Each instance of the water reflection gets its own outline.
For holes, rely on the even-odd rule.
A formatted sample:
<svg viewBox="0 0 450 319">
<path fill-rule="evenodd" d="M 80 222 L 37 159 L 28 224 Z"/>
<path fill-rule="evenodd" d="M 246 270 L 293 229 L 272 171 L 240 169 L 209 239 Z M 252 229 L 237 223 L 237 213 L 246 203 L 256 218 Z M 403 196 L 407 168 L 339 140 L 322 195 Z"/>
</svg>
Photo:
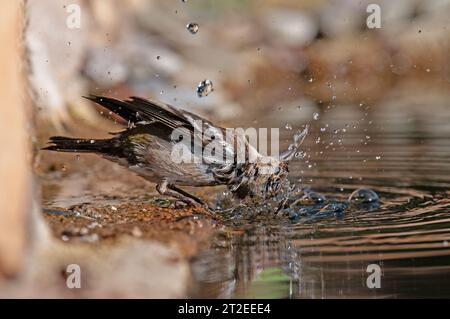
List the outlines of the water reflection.
<svg viewBox="0 0 450 319">
<path fill-rule="evenodd" d="M 193 262 L 193 273 L 196 284 L 192 295 L 203 297 L 266 297 L 281 298 L 380 297 L 450 297 L 450 139 L 450 112 L 443 112 L 440 105 L 427 107 L 427 112 L 413 105 L 381 106 L 361 118 L 362 112 L 357 107 L 326 111 L 314 125 L 306 142 L 306 161 L 296 161 L 291 170 L 292 181 L 338 202 L 344 202 L 357 188 L 370 188 L 379 195 L 380 206 L 374 209 L 351 205 L 338 214 L 334 209 L 322 208 L 322 215 L 300 214 L 297 218 L 276 217 L 272 214 L 259 214 L 249 217 L 244 214 L 225 220 L 226 227 L 211 244 L 210 248 L 202 252 Z M 382 269 L 381 289 L 371 289 L 366 285 L 368 264 L 378 264 Z M 286 144 L 290 140 L 286 134 Z M 320 136 L 320 143 L 315 143 Z"/>
</svg>

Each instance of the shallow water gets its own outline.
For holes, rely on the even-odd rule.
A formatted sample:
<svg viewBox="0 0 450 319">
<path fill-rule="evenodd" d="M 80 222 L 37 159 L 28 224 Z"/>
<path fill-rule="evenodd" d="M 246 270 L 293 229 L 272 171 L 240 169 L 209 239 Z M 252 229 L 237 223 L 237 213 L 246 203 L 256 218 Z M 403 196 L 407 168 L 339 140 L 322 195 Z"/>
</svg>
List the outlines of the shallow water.
<svg viewBox="0 0 450 319">
<path fill-rule="evenodd" d="M 350 207 L 342 212 L 300 217 L 294 220 L 277 217 L 272 214 L 260 214 L 256 216 L 228 215 L 223 218 L 226 226 L 212 241 L 210 247 L 202 252 L 193 262 L 193 275 L 195 283 L 192 297 L 280 297 L 289 298 L 364 297 L 450 297 L 450 112 L 445 99 L 425 106 L 407 102 L 369 108 L 365 106 L 336 106 L 320 114 L 319 120 L 310 120 L 312 130 L 305 143 L 306 159 L 294 161 L 290 169 L 290 181 L 338 201 L 345 200 L 356 189 L 361 187 L 373 189 L 380 197 L 380 206 L 373 210 Z M 368 288 L 366 281 L 369 274 L 366 269 L 372 263 L 381 267 L 381 288 Z M 284 145 L 289 144 L 292 131 L 284 131 Z"/>
</svg>

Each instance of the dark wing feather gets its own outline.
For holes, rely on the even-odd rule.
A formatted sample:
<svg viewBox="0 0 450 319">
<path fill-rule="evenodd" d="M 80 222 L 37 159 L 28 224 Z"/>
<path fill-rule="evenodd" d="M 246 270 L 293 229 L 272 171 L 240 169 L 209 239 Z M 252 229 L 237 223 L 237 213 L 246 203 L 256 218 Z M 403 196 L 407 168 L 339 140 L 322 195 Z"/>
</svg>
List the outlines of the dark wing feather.
<svg viewBox="0 0 450 319">
<path fill-rule="evenodd" d="M 205 139 L 201 132 L 205 133 L 208 130 L 215 135 L 217 141 L 229 146 L 225 139 L 226 134 L 224 129 L 215 125 L 211 122 L 195 114 L 182 110 L 161 102 L 131 96 L 129 100 L 121 100 L 100 96 L 92 95 L 86 98 L 97 103 L 122 117 L 126 120 L 138 126 L 144 126 L 147 128 L 155 126 L 150 134 L 161 136 L 167 134 L 165 139 L 169 141 L 172 130 L 183 127 L 189 131 L 193 138 L 193 142 L 195 137 L 202 139 L 202 148 L 212 140 Z M 227 147 L 225 152 L 232 152 L 231 148 Z"/>
<path fill-rule="evenodd" d="M 141 116 L 145 119 L 152 119 L 167 125 L 172 128 L 176 128 L 182 126 L 192 126 L 187 119 L 184 118 L 182 113 L 176 109 L 166 104 L 159 102 L 145 99 L 137 97 L 131 97 L 129 101 L 125 101 L 129 106 L 135 109 L 140 113 L 142 112 Z"/>
<path fill-rule="evenodd" d="M 173 129 L 182 126 L 191 126 L 187 119 L 183 118 L 181 112 L 173 108 L 168 108 L 165 104 L 136 97 L 132 97 L 128 100 L 121 101 L 113 98 L 92 95 L 86 98 L 104 107 L 117 114 L 126 120 L 133 123 L 137 124 L 140 122 L 152 122 L 157 121 Z"/>
</svg>

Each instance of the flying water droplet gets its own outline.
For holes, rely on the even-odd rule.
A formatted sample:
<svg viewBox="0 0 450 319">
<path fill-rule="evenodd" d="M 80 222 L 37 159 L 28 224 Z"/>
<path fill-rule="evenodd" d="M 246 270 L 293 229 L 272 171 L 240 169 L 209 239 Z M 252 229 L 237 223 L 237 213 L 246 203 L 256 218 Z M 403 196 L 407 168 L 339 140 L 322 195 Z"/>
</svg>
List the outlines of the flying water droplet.
<svg viewBox="0 0 450 319">
<path fill-rule="evenodd" d="M 213 85 L 211 81 L 206 79 L 206 80 L 203 81 L 199 83 L 198 87 L 197 85 L 197 90 L 196 90 L 198 97 L 205 97 L 210 94 L 213 90 Z"/>
<path fill-rule="evenodd" d="M 199 25 L 196 23 L 190 23 L 186 25 L 187 30 L 192 34 L 196 34 L 199 30 Z"/>
<path fill-rule="evenodd" d="M 313 112 L 313 118 L 314 120 L 318 120 L 319 119 L 319 115 L 316 111 L 314 114 Z"/>
<path fill-rule="evenodd" d="M 292 125 L 290 123 L 286 123 L 285 125 L 285 129 L 288 130 L 292 130 Z"/>
</svg>

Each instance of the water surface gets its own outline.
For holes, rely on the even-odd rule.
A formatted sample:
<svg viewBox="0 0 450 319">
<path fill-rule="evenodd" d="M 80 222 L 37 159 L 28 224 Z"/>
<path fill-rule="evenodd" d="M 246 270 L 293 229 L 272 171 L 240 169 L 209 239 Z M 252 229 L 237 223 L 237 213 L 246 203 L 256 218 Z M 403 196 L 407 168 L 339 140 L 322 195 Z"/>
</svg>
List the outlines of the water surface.
<svg viewBox="0 0 450 319">
<path fill-rule="evenodd" d="M 310 119 L 311 132 L 305 143 L 306 157 L 291 164 L 290 180 L 303 188 L 307 188 L 338 201 L 346 200 L 351 192 L 360 187 L 373 189 L 380 196 L 380 207 L 374 210 L 349 208 L 343 212 L 333 213 L 313 218 L 303 217 L 294 220 L 261 214 L 248 219 L 244 216 L 225 216 L 226 227 L 213 239 L 209 248 L 204 250 L 193 262 L 194 288 L 191 295 L 198 297 L 270 297 L 279 298 L 380 297 L 450 297 L 450 113 L 445 99 L 426 105 L 407 102 L 394 105 L 388 103 L 371 107 L 364 105 L 332 107 L 321 113 L 318 120 Z M 382 272 L 380 289 L 367 288 L 367 267 L 371 264 L 379 265 Z M 292 131 L 285 131 L 283 135 L 285 145 L 289 144 Z"/>
</svg>

